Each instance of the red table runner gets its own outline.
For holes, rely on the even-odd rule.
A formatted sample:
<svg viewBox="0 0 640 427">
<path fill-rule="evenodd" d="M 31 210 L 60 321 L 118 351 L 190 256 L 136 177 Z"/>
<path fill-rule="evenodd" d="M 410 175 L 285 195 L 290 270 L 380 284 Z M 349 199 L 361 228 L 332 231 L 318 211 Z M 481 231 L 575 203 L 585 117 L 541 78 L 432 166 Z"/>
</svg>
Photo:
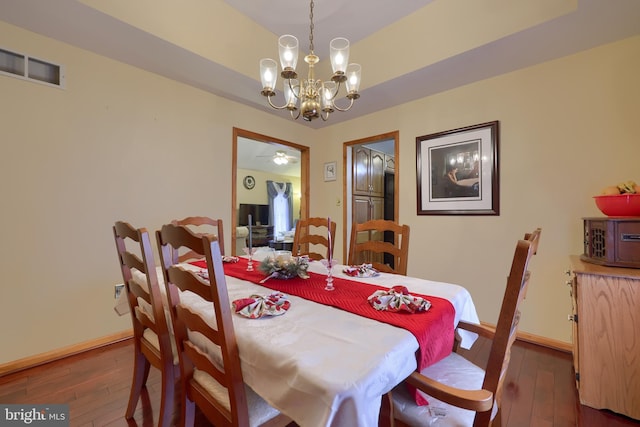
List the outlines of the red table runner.
<svg viewBox="0 0 640 427">
<path fill-rule="evenodd" d="M 442 298 L 411 293 L 428 299 L 432 304 L 428 311 L 417 313 L 393 312 L 376 310 L 368 303 L 368 297 L 377 290 L 387 290 L 387 287 L 334 277 L 334 291 L 324 291 L 327 276 L 310 272 L 308 279 L 295 278 L 289 279 L 279 279 L 271 278 L 263 283 L 258 283 L 267 276 L 256 268 L 259 263 L 254 262 L 254 272 L 246 271 L 247 261 L 244 257 L 238 263 L 224 263 L 225 275 L 252 282 L 284 293 L 301 297 L 308 300 L 338 308 L 358 315 L 406 329 L 415 336 L 419 344 L 417 357 L 418 371 L 440 360 L 451 353 L 454 339 L 454 322 L 455 310 L 449 301 Z M 196 266 L 206 269 L 206 261 L 191 262 Z M 420 405 L 428 403 L 419 395 L 415 398 Z"/>
</svg>

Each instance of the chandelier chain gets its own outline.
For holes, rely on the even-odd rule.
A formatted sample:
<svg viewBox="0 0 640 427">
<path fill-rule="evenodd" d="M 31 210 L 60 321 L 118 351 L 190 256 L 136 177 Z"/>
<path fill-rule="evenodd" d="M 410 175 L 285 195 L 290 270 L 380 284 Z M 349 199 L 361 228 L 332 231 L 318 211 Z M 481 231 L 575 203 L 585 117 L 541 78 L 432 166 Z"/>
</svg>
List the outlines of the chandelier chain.
<svg viewBox="0 0 640 427">
<path fill-rule="evenodd" d="M 314 1 L 312 0 L 311 0 L 310 5 L 310 12 L 309 16 L 310 20 L 310 33 L 309 37 L 310 43 L 310 50 L 312 54 L 314 53 L 313 32 L 314 27 L 313 18 Z"/>
</svg>

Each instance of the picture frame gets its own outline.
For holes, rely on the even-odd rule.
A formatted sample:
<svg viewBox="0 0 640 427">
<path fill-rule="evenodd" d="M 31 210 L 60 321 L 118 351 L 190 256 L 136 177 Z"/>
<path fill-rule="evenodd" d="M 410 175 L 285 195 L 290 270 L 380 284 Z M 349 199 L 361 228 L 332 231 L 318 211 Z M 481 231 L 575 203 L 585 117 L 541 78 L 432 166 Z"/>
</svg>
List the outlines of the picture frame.
<svg viewBox="0 0 640 427">
<path fill-rule="evenodd" d="M 332 161 L 334 162 L 330 162 L 324 163 L 324 180 L 325 182 L 330 181 L 335 181 L 337 178 L 337 161 Z"/>
<path fill-rule="evenodd" d="M 499 215 L 499 121 L 493 121 L 417 137 L 416 138 L 417 189 L 417 215 Z"/>
</svg>

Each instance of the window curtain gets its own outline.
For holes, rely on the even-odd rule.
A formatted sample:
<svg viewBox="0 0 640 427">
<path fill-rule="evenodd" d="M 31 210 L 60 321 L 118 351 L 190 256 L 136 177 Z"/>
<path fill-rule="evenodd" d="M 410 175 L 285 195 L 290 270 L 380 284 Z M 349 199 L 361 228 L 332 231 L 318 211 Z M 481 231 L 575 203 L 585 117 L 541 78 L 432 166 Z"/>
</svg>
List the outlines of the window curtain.
<svg viewBox="0 0 640 427">
<path fill-rule="evenodd" d="M 292 187 L 292 183 L 283 183 L 267 180 L 267 191 L 269 202 L 269 223 L 274 225 L 274 237 L 280 234 L 290 230 L 293 220 Z"/>
</svg>

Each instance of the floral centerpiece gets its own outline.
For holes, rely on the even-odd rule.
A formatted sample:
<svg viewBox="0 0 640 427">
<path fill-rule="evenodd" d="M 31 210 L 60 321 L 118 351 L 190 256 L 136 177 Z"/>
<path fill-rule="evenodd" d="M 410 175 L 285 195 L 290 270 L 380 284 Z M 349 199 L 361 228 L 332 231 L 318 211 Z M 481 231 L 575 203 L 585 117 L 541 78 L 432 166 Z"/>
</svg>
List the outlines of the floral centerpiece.
<svg viewBox="0 0 640 427">
<path fill-rule="evenodd" d="M 267 276 L 261 283 L 271 278 L 284 279 L 289 279 L 295 277 L 299 277 L 305 279 L 309 278 L 307 273 L 308 267 L 308 257 L 304 256 L 297 257 L 293 257 L 289 254 L 283 254 L 281 255 L 269 256 L 262 260 L 259 266 L 259 270 L 266 274 Z"/>
</svg>

